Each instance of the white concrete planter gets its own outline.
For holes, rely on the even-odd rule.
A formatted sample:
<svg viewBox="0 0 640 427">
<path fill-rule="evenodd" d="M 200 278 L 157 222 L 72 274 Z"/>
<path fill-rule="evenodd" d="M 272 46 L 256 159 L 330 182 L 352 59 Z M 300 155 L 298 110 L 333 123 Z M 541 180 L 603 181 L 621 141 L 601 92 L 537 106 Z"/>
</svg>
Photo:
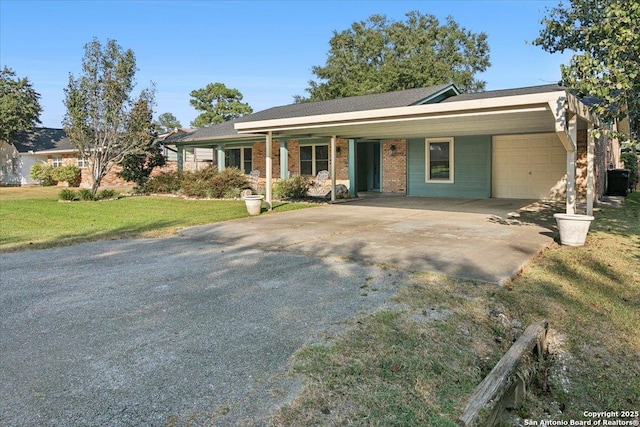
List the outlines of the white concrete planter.
<svg viewBox="0 0 640 427">
<path fill-rule="evenodd" d="M 258 215 L 261 213 L 262 204 L 264 197 L 263 195 L 247 195 L 243 197 L 248 213 L 253 216 Z"/>
<path fill-rule="evenodd" d="M 575 214 L 568 214 L 558 213 L 553 215 L 557 223 L 560 235 L 561 244 L 571 246 L 583 246 L 591 223 L 594 219 L 594 216 Z"/>
</svg>

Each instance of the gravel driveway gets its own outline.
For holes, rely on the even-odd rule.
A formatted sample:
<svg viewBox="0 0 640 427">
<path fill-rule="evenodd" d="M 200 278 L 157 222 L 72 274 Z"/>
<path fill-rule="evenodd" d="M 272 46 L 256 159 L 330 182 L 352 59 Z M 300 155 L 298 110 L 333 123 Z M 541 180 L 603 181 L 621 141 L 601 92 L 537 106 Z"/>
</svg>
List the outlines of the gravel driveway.
<svg viewBox="0 0 640 427">
<path fill-rule="evenodd" d="M 318 258 L 294 253 L 272 252 L 181 237 L 162 239 L 108 241 L 57 249 L 0 254 L 0 426 L 107 426 L 222 425 L 263 425 L 270 410 L 293 396 L 301 384 L 286 374 L 289 359 L 300 345 L 339 331 L 342 323 L 362 311 L 372 310 L 385 302 L 402 281 L 402 273 L 329 257 Z"/>
</svg>

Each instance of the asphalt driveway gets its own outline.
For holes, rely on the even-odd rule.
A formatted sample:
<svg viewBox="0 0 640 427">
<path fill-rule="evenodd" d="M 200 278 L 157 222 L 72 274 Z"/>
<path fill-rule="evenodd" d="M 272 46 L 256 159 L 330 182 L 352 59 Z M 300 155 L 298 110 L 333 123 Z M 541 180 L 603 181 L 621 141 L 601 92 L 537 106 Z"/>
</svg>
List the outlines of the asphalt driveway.
<svg viewBox="0 0 640 427">
<path fill-rule="evenodd" d="M 305 342 L 320 340 L 340 330 L 346 320 L 384 304 L 403 282 L 405 271 L 437 271 L 496 283 L 514 272 L 551 239 L 552 230 L 509 214 L 525 202 L 433 200 L 428 206 L 423 199 L 400 198 L 394 199 L 373 199 L 189 228 L 176 238 L 110 241 L 57 249 L 0 254 L 0 425 L 17 426 L 262 425 L 269 412 L 295 394 L 301 384 L 286 374 L 289 357 Z"/>
<path fill-rule="evenodd" d="M 300 384 L 286 375 L 289 358 L 303 343 L 322 339 L 340 329 L 346 320 L 384 304 L 401 281 L 402 273 L 333 258 L 320 259 L 297 254 L 275 253 L 194 241 L 184 238 L 108 241 L 65 248 L 0 254 L 0 426 L 84 426 L 261 425 L 268 412 L 294 394 Z"/>
</svg>

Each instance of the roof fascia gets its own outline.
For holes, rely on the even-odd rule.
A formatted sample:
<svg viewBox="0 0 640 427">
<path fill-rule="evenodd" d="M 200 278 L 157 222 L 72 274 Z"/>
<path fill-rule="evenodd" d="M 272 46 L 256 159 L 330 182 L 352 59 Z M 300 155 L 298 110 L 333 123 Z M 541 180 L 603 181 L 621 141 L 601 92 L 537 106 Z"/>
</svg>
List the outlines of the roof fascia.
<svg viewBox="0 0 640 427">
<path fill-rule="evenodd" d="M 196 145 L 204 143 L 210 142 L 214 144 L 219 144 L 226 141 L 230 143 L 243 142 L 252 141 L 256 139 L 263 139 L 265 135 L 261 134 L 254 134 L 246 133 L 248 134 L 236 135 L 219 136 L 211 137 L 206 137 L 186 139 L 182 139 L 178 141 L 166 141 L 166 145 L 174 145 L 187 146 Z"/>
<path fill-rule="evenodd" d="M 544 106 L 557 104 L 559 99 L 566 96 L 565 90 L 535 94 L 509 96 L 435 104 L 418 105 L 410 106 L 342 113 L 309 116 L 236 123 L 234 128 L 241 134 L 249 132 L 253 133 L 309 127 L 319 127 L 328 125 L 345 124 L 373 121 L 400 121 L 413 118 L 461 113 L 467 115 L 480 112 L 506 110 L 536 106 Z"/>
<path fill-rule="evenodd" d="M 72 153 L 76 153 L 80 150 L 76 149 L 53 149 L 51 150 L 40 150 L 38 151 L 34 150 L 30 150 L 34 152 L 28 154 L 57 154 Z"/>
<path fill-rule="evenodd" d="M 572 94 L 568 92 L 566 94 L 566 103 L 568 111 L 578 115 L 578 117 L 596 126 L 600 126 L 601 124 L 600 118 L 589 110 L 588 106 L 582 102 L 579 98 Z"/>
<path fill-rule="evenodd" d="M 445 99 L 450 98 L 448 97 L 453 96 L 460 95 L 461 93 L 458 89 L 454 84 L 450 84 L 444 88 L 425 98 L 410 105 L 423 105 L 427 104 L 438 103 Z M 450 91 L 454 92 L 453 95 L 448 96 L 444 96 Z"/>
</svg>

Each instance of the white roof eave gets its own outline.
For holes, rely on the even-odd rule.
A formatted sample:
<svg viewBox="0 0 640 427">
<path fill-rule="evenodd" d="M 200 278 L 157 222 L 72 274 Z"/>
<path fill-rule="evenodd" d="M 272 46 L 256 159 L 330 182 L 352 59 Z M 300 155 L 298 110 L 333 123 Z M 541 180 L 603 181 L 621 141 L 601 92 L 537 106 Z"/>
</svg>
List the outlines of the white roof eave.
<svg viewBox="0 0 640 427">
<path fill-rule="evenodd" d="M 425 118 L 436 118 L 443 115 L 456 114 L 467 115 L 506 112 L 513 111 L 514 109 L 547 107 L 551 105 L 566 105 L 566 91 L 556 91 L 538 94 L 521 95 L 442 103 L 350 112 L 278 119 L 236 123 L 234 128 L 240 133 L 259 133 L 263 132 L 322 127 L 324 126 L 358 124 L 383 121 L 391 122 Z"/>
</svg>

